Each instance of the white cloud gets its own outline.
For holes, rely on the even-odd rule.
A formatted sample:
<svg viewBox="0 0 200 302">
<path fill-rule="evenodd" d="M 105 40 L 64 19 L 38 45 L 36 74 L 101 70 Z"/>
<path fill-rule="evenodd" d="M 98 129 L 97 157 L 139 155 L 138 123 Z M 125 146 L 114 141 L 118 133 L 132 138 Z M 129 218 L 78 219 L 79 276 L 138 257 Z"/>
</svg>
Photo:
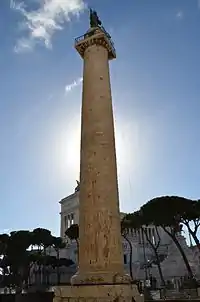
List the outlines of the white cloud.
<svg viewBox="0 0 200 302">
<path fill-rule="evenodd" d="M 71 91 L 73 89 L 81 84 L 83 80 L 83 78 L 79 78 L 73 82 L 72 83 L 65 86 L 65 92 L 67 93 Z"/>
<path fill-rule="evenodd" d="M 70 17 L 74 15 L 78 16 L 80 12 L 84 10 L 85 7 L 84 0 L 32 0 L 37 7 L 36 9 L 32 10 L 25 5 L 25 2 L 20 2 L 17 0 L 11 0 L 10 7 L 21 15 L 23 19 L 19 25 L 21 31 L 23 31 L 25 35 L 17 41 L 15 48 L 15 52 L 29 51 L 33 49 L 36 43 L 42 43 L 48 48 L 52 48 L 52 37 L 56 31 L 64 29 L 64 22 L 70 22 Z"/>
<path fill-rule="evenodd" d="M 178 11 L 176 15 L 176 16 L 178 19 L 182 19 L 184 16 L 183 11 Z"/>
<path fill-rule="evenodd" d="M 19 39 L 16 43 L 15 48 L 14 46 L 14 51 L 17 53 L 19 53 L 23 51 L 23 52 L 27 52 L 32 51 L 35 45 L 34 41 L 31 39 L 26 38 L 23 38 Z"/>
</svg>

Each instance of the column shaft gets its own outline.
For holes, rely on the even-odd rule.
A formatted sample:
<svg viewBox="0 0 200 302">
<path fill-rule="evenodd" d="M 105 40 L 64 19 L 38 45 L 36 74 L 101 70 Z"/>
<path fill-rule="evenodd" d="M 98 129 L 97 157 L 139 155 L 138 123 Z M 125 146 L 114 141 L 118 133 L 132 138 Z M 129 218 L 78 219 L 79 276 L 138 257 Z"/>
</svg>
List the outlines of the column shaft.
<svg viewBox="0 0 200 302">
<path fill-rule="evenodd" d="M 119 205 L 117 175 L 115 145 L 112 102 L 109 71 L 108 54 L 107 49 L 99 45 L 92 45 L 85 50 L 84 57 L 82 116 L 81 148 L 80 185 L 80 239 L 79 262 L 79 272 L 84 274 L 91 273 L 104 273 L 112 275 L 117 274 L 123 274 L 123 264 L 122 245 L 120 225 Z"/>
</svg>

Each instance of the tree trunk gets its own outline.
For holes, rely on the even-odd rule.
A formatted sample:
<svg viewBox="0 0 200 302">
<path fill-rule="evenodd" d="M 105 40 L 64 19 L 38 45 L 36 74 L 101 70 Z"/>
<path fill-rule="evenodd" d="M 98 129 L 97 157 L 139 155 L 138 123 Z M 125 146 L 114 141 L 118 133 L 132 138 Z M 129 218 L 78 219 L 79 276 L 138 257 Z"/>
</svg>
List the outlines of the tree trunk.
<svg viewBox="0 0 200 302">
<path fill-rule="evenodd" d="M 198 233 L 194 231 L 193 232 L 189 225 L 189 223 L 184 223 L 187 228 L 190 235 L 191 235 L 194 240 L 199 251 L 200 253 L 200 242 L 196 234 Z"/>
<path fill-rule="evenodd" d="M 193 280 L 193 273 L 190 266 L 187 258 L 177 238 L 176 239 L 176 235 L 174 235 L 168 231 L 165 227 L 162 227 L 165 232 L 170 236 L 176 245 L 182 257 L 188 272 L 188 274 L 191 280 L 192 278 Z"/>
<path fill-rule="evenodd" d="M 132 262 L 133 250 L 131 242 L 125 235 L 122 235 L 125 240 L 126 240 L 128 244 L 130 249 L 129 260 L 129 270 L 131 279 L 133 280 L 133 275 L 132 266 Z"/>
<path fill-rule="evenodd" d="M 161 282 L 164 287 L 166 286 L 164 278 L 161 267 L 160 262 L 159 256 L 157 252 L 157 250 L 159 246 L 159 244 L 155 247 L 154 245 L 148 237 L 147 232 L 146 233 L 143 229 L 143 231 L 145 234 L 146 238 L 150 245 L 153 250 L 156 257 L 158 270 L 160 276 Z"/>
<path fill-rule="evenodd" d="M 188 229 L 189 232 L 194 240 L 199 251 L 200 253 L 200 242 L 196 234 L 194 233 L 196 232 L 191 231 Z"/>
<path fill-rule="evenodd" d="M 186 226 L 189 233 L 189 235 L 191 235 L 194 240 L 199 251 L 200 253 L 200 242 L 197 236 L 198 226 L 198 225 L 196 226 L 195 224 L 195 230 L 193 231 L 190 226 L 189 223 L 189 221 L 183 221 L 182 223 Z M 190 239 L 191 241 L 191 236 Z"/>
<path fill-rule="evenodd" d="M 145 280 L 148 280 L 147 267 L 146 254 L 144 242 L 144 230 L 145 229 L 141 228 L 142 236 L 142 240 L 143 250 L 144 262 L 145 268 L 144 266 L 145 274 Z"/>
<path fill-rule="evenodd" d="M 155 251 L 154 250 L 157 261 L 157 265 L 159 273 L 161 280 L 161 284 L 165 287 L 166 286 L 164 278 L 161 267 L 159 256 L 156 250 Z"/>
<path fill-rule="evenodd" d="M 43 279 L 42 284 L 45 284 L 45 286 L 47 282 L 46 273 L 46 249 L 44 245 L 43 249 L 44 247 L 44 261 L 42 267 L 42 281 Z"/>
</svg>

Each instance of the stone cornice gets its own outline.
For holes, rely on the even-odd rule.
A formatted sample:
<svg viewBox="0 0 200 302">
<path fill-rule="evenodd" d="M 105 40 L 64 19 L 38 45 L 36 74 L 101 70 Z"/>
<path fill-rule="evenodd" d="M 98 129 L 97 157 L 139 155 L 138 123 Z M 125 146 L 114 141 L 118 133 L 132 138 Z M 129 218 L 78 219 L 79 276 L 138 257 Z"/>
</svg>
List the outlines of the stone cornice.
<svg viewBox="0 0 200 302">
<path fill-rule="evenodd" d="M 91 31 L 89 31 L 84 35 L 80 37 L 75 40 L 75 47 L 77 51 L 78 51 L 82 58 L 84 58 L 84 54 L 86 49 L 91 46 L 94 45 L 98 45 L 102 46 L 107 49 L 108 53 L 108 57 L 110 60 L 116 58 L 116 54 L 114 46 L 110 36 L 104 30 L 100 28 L 96 28 Z"/>
<path fill-rule="evenodd" d="M 76 196 L 78 199 L 79 195 L 79 191 L 76 191 L 78 192 L 73 192 L 75 193 L 71 194 L 68 196 L 60 200 L 59 203 L 62 204 L 66 202 L 66 201 L 70 201 L 70 200 L 75 198 Z"/>
</svg>

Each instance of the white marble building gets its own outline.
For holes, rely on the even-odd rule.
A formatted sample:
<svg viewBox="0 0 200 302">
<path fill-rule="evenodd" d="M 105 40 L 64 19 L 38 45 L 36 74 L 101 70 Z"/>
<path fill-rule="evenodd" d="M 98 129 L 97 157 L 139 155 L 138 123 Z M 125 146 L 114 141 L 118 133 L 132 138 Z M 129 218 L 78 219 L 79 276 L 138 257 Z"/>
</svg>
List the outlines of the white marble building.
<svg viewBox="0 0 200 302">
<path fill-rule="evenodd" d="M 159 276 L 157 266 L 153 264 L 149 267 L 155 257 L 153 252 L 150 246 L 143 236 L 141 232 L 130 231 L 128 237 L 131 242 L 133 251 L 132 266 L 134 276 L 138 279 L 144 279 L 152 275 L 159 279 Z M 76 242 L 71 242 L 65 235 L 66 229 L 70 227 L 70 225 L 79 223 L 79 189 L 77 185 L 74 193 L 64 198 L 60 202 L 61 207 L 60 218 L 60 236 L 66 240 L 67 244 L 65 252 L 66 257 L 71 259 L 75 262 L 77 262 L 77 249 Z M 169 236 L 159 227 L 159 235 L 161 239 L 161 243 L 159 247 L 158 253 L 163 255 L 164 260 L 161 265 L 164 277 L 167 280 L 174 278 L 179 278 L 187 274 L 187 271 L 185 265 L 179 252 Z M 199 256 L 197 260 L 197 255 L 187 246 L 185 238 L 180 233 L 179 239 L 189 260 L 190 265 L 195 275 L 199 275 Z M 123 239 L 124 260 L 125 270 L 129 273 L 130 253 L 129 243 Z M 154 226 L 148 226 L 149 237 L 153 240 L 156 240 L 156 231 Z M 123 218 L 124 213 L 121 214 Z"/>
</svg>

